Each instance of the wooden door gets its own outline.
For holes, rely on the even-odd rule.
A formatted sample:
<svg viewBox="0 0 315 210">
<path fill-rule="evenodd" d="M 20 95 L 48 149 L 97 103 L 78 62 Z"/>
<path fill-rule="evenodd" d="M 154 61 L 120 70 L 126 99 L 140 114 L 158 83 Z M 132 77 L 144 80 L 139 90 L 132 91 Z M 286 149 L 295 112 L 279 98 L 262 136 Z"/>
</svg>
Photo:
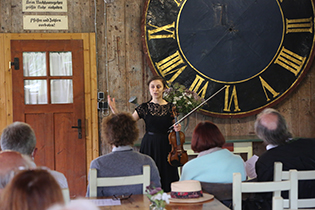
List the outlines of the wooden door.
<svg viewBox="0 0 315 210">
<path fill-rule="evenodd" d="M 45 166 L 62 173 L 66 176 L 70 191 L 71 197 L 80 196 L 84 196 L 86 191 L 86 157 L 84 109 L 84 68 L 82 40 L 40 40 L 36 41 L 25 40 L 11 41 L 11 55 L 12 59 L 19 58 L 20 70 L 12 70 L 13 98 L 13 120 L 26 122 L 31 125 L 35 132 L 37 140 L 36 146 L 38 149 L 35 158 L 35 163 L 39 166 Z M 82 128 L 80 135 L 77 128 L 80 120 Z"/>
</svg>

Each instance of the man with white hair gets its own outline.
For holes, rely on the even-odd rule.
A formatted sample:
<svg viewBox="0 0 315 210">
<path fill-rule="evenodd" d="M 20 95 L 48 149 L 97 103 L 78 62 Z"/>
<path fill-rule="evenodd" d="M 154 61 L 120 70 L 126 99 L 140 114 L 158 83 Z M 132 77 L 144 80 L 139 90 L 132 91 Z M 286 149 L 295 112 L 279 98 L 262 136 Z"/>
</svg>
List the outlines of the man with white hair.
<svg viewBox="0 0 315 210">
<path fill-rule="evenodd" d="M 293 139 L 291 133 L 290 134 L 285 118 L 276 110 L 271 108 L 267 108 L 258 115 L 255 124 L 255 131 L 258 137 L 265 142 L 267 151 L 262 154 L 258 159 L 255 166 L 257 177 L 257 181 L 272 181 L 274 174 L 274 162 L 282 162 L 284 171 L 287 171 L 291 169 L 295 169 L 299 171 L 306 170 L 315 170 L 315 139 L 307 138 L 303 138 Z M 315 197 L 315 181 L 300 181 L 298 194 L 300 198 L 311 198 Z M 264 194 L 264 199 L 271 203 L 271 194 Z M 287 192 L 283 192 L 282 196 L 287 199 L 288 193 Z"/>
<path fill-rule="evenodd" d="M 14 122 L 6 127 L 3 131 L 1 137 L 1 149 L 4 150 L 11 150 L 16 151 L 24 155 L 26 155 L 33 159 L 34 159 L 37 150 L 36 145 L 36 139 L 35 134 L 33 130 L 30 126 L 29 124 L 22 122 Z M 53 170 L 48 170 L 55 178 L 59 184 L 61 188 L 68 188 L 68 185 L 66 177 L 61 173 Z"/>
</svg>

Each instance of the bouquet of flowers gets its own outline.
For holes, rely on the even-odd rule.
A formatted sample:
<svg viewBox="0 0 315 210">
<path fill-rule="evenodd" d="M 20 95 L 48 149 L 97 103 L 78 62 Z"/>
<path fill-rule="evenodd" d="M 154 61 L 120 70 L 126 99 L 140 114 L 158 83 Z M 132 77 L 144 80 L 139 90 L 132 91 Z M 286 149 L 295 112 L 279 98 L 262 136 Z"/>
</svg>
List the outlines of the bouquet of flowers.
<svg viewBox="0 0 315 210">
<path fill-rule="evenodd" d="M 148 198 L 149 198 L 153 205 L 156 209 L 164 209 L 166 202 L 168 205 L 169 201 L 170 195 L 168 195 L 159 187 L 157 187 L 157 188 L 151 185 L 146 187 L 146 194 Z"/>
<path fill-rule="evenodd" d="M 176 106 L 178 113 L 186 114 L 199 105 L 205 100 L 196 93 L 188 89 L 183 85 L 178 84 L 180 83 L 176 83 L 172 85 L 171 84 L 170 88 L 165 90 L 163 94 L 163 98 L 168 101 L 172 103 Z"/>
</svg>

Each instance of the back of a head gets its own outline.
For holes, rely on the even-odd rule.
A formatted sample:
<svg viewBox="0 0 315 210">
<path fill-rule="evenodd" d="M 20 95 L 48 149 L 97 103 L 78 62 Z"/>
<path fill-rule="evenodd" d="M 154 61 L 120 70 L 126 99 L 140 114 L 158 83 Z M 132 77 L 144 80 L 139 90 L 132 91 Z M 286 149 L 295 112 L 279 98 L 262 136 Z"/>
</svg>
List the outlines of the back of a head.
<svg viewBox="0 0 315 210">
<path fill-rule="evenodd" d="M 14 176 L 14 177 L 4 190 L 1 196 L 1 206 L 2 210 L 22 210 L 41 210 L 46 209 L 51 206 L 58 203 L 64 204 L 63 196 L 61 189 L 59 185 L 52 175 L 46 170 L 40 169 L 35 169 L 33 170 L 27 170 L 21 171 Z"/>
<path fill-rule="evenodd" d="M 27 123 L 21 122 L 14 122 L 5 128 L 2 133 L 1 138 L 1 149 L 4 150 L 11 150 L 16 151 L 22 154 L 29 155 L 31 155 L 36 145 L 36 139 L 35 134 L 33 130 Z"/>
<path fill-rule="evenodd" d="M 291 133 L 289 131 L 286 121 L 282 115 L 276 110 L 271 108 L 266 108 L 258 115 L 256 120 L 255 123 L 255 131 L 258 137 L 263 140 L 268 144 L 277 145 L 281 145 L 285 144 L 288 139 L 292 137 Z"/>
<path fill-rule="evenodd" d="M 131 114 L 122 112 L 122 113 L 115 114 L 110 116 L 111 117 L 104 118 L 102 125 L 105 138 L 106 136 L 107 142 L 111 145 L 115 145 L 116 147 L 120 146 L 131 145 L 138 139 L 139 134 L 139 130 L 136 122 L 133 118 Z"/>
<path fill-rule="evenodd" d="M 25 169 L 29 169 L 34 167 L 33 164 L 32 160 L 27 156 L 26 156 L 14 151 L 4 151 L 0 152 L 0 189 L 3 189 L 9 182 L 13 176 L 13 172 L 21 167 Z"/>
<path fill-rule="evenodd" d="M 215 147 L 222 147 L 225 143 L 225 139 L 223 135 L 217 126 L 213 123 L 209 121 L 204 121 L 206 122 L 200 122 L 195 128 L 193 132 L 191 143 L 191 147 L 193 151 L 197 152 L 201 152 Z"/>
</svg>

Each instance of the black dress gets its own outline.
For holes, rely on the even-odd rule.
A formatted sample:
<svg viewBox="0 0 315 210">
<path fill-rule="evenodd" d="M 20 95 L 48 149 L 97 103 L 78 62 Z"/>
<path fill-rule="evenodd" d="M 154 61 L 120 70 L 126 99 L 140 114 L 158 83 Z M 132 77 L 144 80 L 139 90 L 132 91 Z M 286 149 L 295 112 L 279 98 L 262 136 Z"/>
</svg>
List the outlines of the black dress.
<svg viewBox="0 0 315 210">
<path fill-rule="evenodd" d="M 171 190 L 170 186 L 172 182 L 179 180 L 178 171 L 177 167 L 174 167 L 169 164 L 167 160 L 167 156 L 171 150 L 171 145 L 169 144 L 168 135 L 169 128 L 172 124 L 174 118 L 172 116 L 172 104 L 170 103 L 163 105 L 156 104 L 152 102 L 143 103 L 135 108 L 140 118 L 144 119 L 146 126 L 146 132 L 142 140 L 140 148 L 140 152 L 148 155 L 153 158 L 159 170 L 160 175 L 161 179 L 162 189 L 166 192 L 170 192 Z"/>
</svg>

